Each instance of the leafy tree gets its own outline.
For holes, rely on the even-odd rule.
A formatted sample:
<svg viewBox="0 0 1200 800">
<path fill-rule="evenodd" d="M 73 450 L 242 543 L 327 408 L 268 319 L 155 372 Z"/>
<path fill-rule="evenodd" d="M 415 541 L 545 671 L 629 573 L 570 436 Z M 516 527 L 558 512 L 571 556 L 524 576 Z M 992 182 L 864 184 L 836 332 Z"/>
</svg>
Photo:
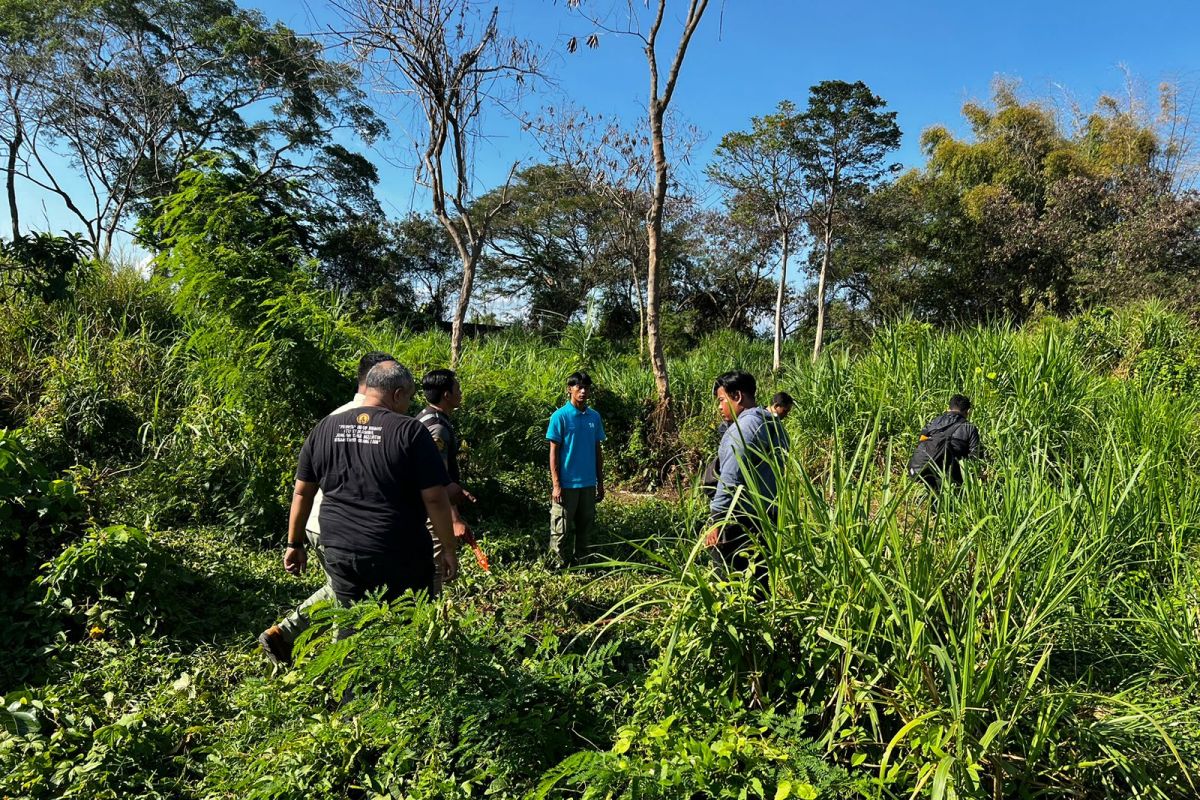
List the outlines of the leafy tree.
<svg viewBox="0 0 1200 800">
<path fill-rule="evenodd" d="M 686 219 L 688 237 L 683 243 L 683 252 L 675 258 L 672 273 L 670 303 L 671 309 L 693 313 L 696 321 L 693 332 L 696 337 L 720 330 L 733 330 L 752 336 L 770 313 L 774 302 L 779 325 L 781 303 L 772 288 L 772 271 L 781 246 L 776 229 L 770 220 L 704 209 Z"/>
<path fill-rule="evenodd" d="M 415 177 L 431 191 L 432 211 L 454 243 L 462 264 L 462 280 L 454 310 L 451 338 L 451 367 L 460 358 L 464 327 L 479 264 L 492 222 L 508 201 L 502 190 L 487 209 L 473 202 L 473 148 L 481 132 L 483 110 L 494 103 L 502 107 L 527 79 L 537 75 L 539 67 L 533 47 L 519 39 L 501 36 L 497 8 L 482 14 L 473 0 L 345 0 L 335 4 L 347 26 L 339 38 L 369 68 L 385 91 L 411 98 L 421 118 L 412 145 L 419 162 Z"/>
<path fill-rule="evenodd" d="M 1200 199 L 1191 191 L 1178 189 L 1178 145 L 1134 107 L 1103 96 L 1093 111 L 1064 122 L 1047 103 L 1020 100 L 1013 84 L 999 83 L 990 108 L 972 102 L 963 107 L 973 135 L 961 140 L 939 125 L 926 131 L 921 139 L 928 163 L 849 206 L 845 235 L 834 238 L 842 281 L 873 307 L 876 319 L 905 308 L 928 320 L 974 322 L 1002 316 L 1020 323 L 1041 308 L 1061 315 L 1095 303 L 1114 303 L 1155 295 L 1191 303 L 1200 271 Z"/>
<path fill-rule="evenodd" d="M 817 315 L 813 359 L 818 359 L 823 344 L 828 281 L 835 236 L 845 217 L 843 204 L 847 196 L 859 193 L 875 185 L 893 170 L 883 159 L 899 145 L 901 133 L 895 122 L 896 112 L 884 111 L 885 102 L 860 81 L 853 84 L 835 80 L 821 82 L 811 88 L 807 107 L 795 120 L 795 139 L 805 183 L 813 198 L 812 210 L 807 221 L 811 237 L 820 244 L 816 299 Z"/>
<path fill-rule="evenodd" d="M 569 166 L 548 164 L 530 167 L 519 172 L 505 190 L 509 201 L 493 223 L 488 257 L 487 280 L 508 295 L 527 298 L 532 322 L 551 320 L 565 322 L 580 310 L 591 290 L 616 284 L 624 274 L 619 253 L 614 253 L 612 232 L 619 223 L 619 209 L 608 204 L 607 198 L 591 189 L 586 178 Z M 486 207 L 497 202 L 491 195 L 481 198 Z"/>
<path fill-rule="evenodd" d="M 709 178 L 724 189 L 735 216 L 770 220 L 780 243 L 778 290 L 775 303 L 773 365 L 775 372 L 781 368 L 784 305 L 787 286 L 788 266 L 793 236 L 802 221 L 809 202 L 809 193 L 805 181 L 797 138 L 797 113 L 793 103 L 782 101 L 775 114 L 752 118 L 751 131 L 726 133 L 717 149 L 714 161 L 707 170 Z"/>
<path fill-rule="evenodd" d="M 708 0 L 688 0 L 679 39 L 665 71 L 660 70 L 658 46 L 669 0 L 658 0 L 652 4 L 653 18 L 646 32 L 635 29 L 627 31 L 642 42 L 647 61 L 650 90 L 647 107 L 649 124 L 649 137 L 654 176 L 650 192 L 651 201 L 646 220 L 647 243 L 646 312 L 647 337 L 660 408 L 659 427 L 665 431 L 673 428 L 670 383 L 659 323 L 664 273 L 662 237 L 671 163 L 666 150 L 668 112 L 688 48 L 708 6 Z M 585 40 L 592 48 L 598 44 L 598 34 L 593 33 Z M 568 6 L 580 8 L 583 0 L 568 0 Z M 568 50 L 576 50 L 577 40 L 573 38 L 568 41 Z M 599 18 L 592 18 L 598 28 L 608 28 Z"/>
<path fill-rule="evenodd" d="M 132 215 L 150 210 L 150 200 L 173 191 L 175 177 L 202 151 L 219 151 L 254 170 L 260 191 L 289 192 L 305 199 L 311 228 L 348 214 L 377 211 L 372 189 L 377 177 L 373 165 L 334 140 L 339 132 L 351 132 L 370 142 L 383 133 L 383 126 L 364 102 L 352 69 L 325 59 L 320 45 L 280 25 L 270 26 L 260 13 L 237 8 L 233 0 L 111 0 L 107 2 L 52 2 L 37 18 L 3 39 L 6 50 L 37 47 L 37 58 L 21 56 L 2 75 L 9 114 L 7 178 L 11 186 L 17 177 L 59 197 L 83 228 L 97 254 L 109 252 L 115 234 Z M 69 171 L 87 188 L 79 192 L 67 178 Z"/>
</svg>

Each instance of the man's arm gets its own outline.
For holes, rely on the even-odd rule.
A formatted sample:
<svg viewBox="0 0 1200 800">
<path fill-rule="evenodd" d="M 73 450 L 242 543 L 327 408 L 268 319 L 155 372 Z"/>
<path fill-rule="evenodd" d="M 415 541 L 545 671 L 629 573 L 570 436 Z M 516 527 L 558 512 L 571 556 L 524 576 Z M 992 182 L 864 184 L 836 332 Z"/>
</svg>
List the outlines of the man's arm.
<svg viewBox="0 0 1200 800">
<path fill-rule="evenodd" d="M 288 544 L 284 557 L 284 567 L 287 572 L 294 575 L 302 575 L 307 563 L 305 525 L 312 509 L 314 499 L 319 487 L 316 482 L 296 479 L 289 515 Z"/>
<path fill-rule="evenodd" d="M 560 443 L 550 439 L 550 451 L 549 460 L 552 483 L 552 501 L 558 504 L 562 504 L 562 491 L 559 467 L 559 457 Z"/>
<path fill-rule="evenodd" d="M 442 545 L 442 562 L 440 566 L 443 578 L 447 582 L 455 579 L 457 572 L 457 560 L 452 521 L 452 509 L 445 485 L 438 485 L 421 490 L 421 496 L 435 535 Z"/>
<path fill-rule="evenodd" d="M 986 453 L 982 445 L 981 438 L 977 427 L 970 424 L 967 439 L 967 457 L 971 459 L 982 461 L 986 460 Z"/>
</svg>

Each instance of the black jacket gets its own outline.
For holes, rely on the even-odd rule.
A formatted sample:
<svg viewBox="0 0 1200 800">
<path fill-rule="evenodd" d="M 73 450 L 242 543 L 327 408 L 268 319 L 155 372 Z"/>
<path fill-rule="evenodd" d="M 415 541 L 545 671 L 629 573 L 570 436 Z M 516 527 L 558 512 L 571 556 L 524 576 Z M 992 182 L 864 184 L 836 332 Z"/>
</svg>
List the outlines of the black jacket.
<svg viewBox="0 0 1200 800">
<path fill-rule="evenodd" d="M 959 462 L 966 458 L 984 460 L 985 454 L 978 429 L 957 412 L 946 412 L 931 420 L 921 431 L 921 437 L 931 437 L 952 428 L 947 459 L 947 472 L 953 483 L 961 483 L 962 477 Z"/>
</svg>

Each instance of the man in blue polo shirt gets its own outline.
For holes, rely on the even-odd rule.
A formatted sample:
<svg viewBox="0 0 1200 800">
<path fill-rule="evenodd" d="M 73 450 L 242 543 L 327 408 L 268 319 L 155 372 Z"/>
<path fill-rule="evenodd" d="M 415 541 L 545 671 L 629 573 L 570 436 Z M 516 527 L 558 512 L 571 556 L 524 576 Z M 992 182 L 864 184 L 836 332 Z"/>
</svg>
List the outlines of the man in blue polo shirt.
<svg viewBox="0 0 1200 800">
<path fill-rule="evenodd" d="M 550 553 L 552 561 L 556 566 L 565 566 L 585 555 L 595 517 L 595 505 L 604 498 L 602 442 L 606 439 L 600 415 L 587 404 L 592 388 L 591 378 L 584 372 L 575 372 L 567 378 L 569 401 L 551 416 L 546 436 L 550 443 L 550 467 L 552 486 Z"/>
</svg>

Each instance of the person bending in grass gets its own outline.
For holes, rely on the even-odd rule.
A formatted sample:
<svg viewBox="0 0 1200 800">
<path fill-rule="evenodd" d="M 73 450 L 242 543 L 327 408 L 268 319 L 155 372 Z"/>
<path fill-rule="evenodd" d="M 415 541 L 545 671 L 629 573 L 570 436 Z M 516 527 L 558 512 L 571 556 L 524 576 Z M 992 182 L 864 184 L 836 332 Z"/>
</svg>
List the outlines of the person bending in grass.
<svg viewBox="0 0 1200 800">
<path fill-rule="evenodd" d="M 771 412 L 757 406 L 755 377 L 745 372 L 731 371 L 718 376 L 713 389 L 721 416 L 729 425 L 722 437 L 718 451 L 718 484 L 710 505 L 709 524 L 704 543 L 710 550 L 714 565 L 720 574 L 745 569 L 749 563 L 747 548 L 750 542 L 749 530 L 756 524 L 754 513 L 755 502 L 761 502 L 770 516 L 775 514 L 774 506 L 777 493 L 776 472 L 782 466 L 781 457 L 790 448 L 787 434 Z"/>
<path fill-rule="evenodd" d="M 787 417 L 794 407 L 794 401 L 790 394 L 781 391 L 775 394 L 772 398 L 770 404 L 769 409 L 774 416 L 781 420 Z"/>
<path fill-rule="evenodd" d="M 595 519 L 595 507 L 605 496 L 603 476 L 603 456 L 601 444 L 606 438 L 602 421 L 598 413 L 587 405 L 593 389 L 592 380 L 586 372 L 575 372 L 567 378 L 569 401 L 551 416 L 546 435 L 550 445 L 549 463 L 552 482 L 550 540 L 549 550 L 552 564 L 557 567 L 566 566 L 586 556 Z"/>
<path fill-rule="evenodd" d="M 932 420 L 921 430 L 918 443 L 908 465 L 908 472 L 911 479 L 923 482 L 935 499 L 942 489 L 943 481 L 948 478 L 953 485 L 961 485 L 963 478 L 960 462 L 966 459 L 985 460 L 985 453 L 978 428 L 969 421 L 972 408 L 971 399 L 961 394 L 956 394 L 950 398 L 947 411 Z"/>
<path fill-rule="evenodd" d="M 441 574 L 449 582 L 458 573 L 446 472 L 434 441 L 425 426 L 406 414 L 416 388 L 409 370 L 394 362 L 376 365 L 368 372 L 363 405 L 325 418 L 310 434 L 301 450 L 289 520 L 289 534 L 283 567 L 291 574 L 302 574 L 307 562 L 302 531 L 318 489 L 325 494 L 319 513 L 326 568 L 336 599 L 345 606 L 363 600 L 368 594 L 383 589 L 383 600 L 393 600 L 408 591 L 434 591 L 433 545 L 425 524 L 428 517 L 441 544 Z"/>
<path fill-rule="evenodd" d="M 300 634 L 308 628 L 310 621 L 306 611 L 318 602 L 331 602 L 335 597 L 325 569 L 324 552 L 321 541 L 319 511 L 324 497 L 319 491 L 314 498 L 312 508 L 305 525 L 305 537 L 309 548 L 326 578 L 322 586 L 306 599 L 281 621 L 262 632 L 257 640 L 265 655 L 275 664 L 290 663 L 293 644 Z M 369 371 L 379 363 L 395 363 L 394 357 L 386 353 L 374 351 L 364 354 L 359 360 L 357 370 L 357 389 L 353 399 L 330 413 L 337 414 L 361 405 L 366 396 L 366 378 Z"/>
</svg>

